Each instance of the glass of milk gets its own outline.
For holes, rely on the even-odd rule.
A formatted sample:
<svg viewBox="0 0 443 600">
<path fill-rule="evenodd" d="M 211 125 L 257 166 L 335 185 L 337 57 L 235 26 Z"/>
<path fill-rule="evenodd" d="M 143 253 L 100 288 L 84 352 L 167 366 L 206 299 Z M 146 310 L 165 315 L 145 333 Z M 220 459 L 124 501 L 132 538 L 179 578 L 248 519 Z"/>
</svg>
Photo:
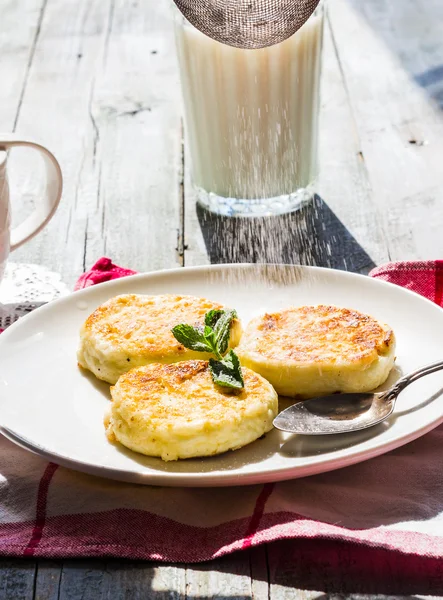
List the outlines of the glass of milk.
<svg viewBox="0 0 443 600">
<path fill-rule="evenodd" d="M 287 213 L 298 209 L 312 199 L 314 183 L 317 175 L 317 152 L 319 97 L 324 11 L 324 5 L 322 1 L 304 25 L 289 39 L 268 48 L 254 50 L 234 48 L 215 41 L 198 31 L 176 10 L 175 27 L 184 105 L 187 143 L 190 151 L 192 180 L 197 192 L 198 202 L 212 212 L 230 216 L 261 216 Z"/>
</svg>

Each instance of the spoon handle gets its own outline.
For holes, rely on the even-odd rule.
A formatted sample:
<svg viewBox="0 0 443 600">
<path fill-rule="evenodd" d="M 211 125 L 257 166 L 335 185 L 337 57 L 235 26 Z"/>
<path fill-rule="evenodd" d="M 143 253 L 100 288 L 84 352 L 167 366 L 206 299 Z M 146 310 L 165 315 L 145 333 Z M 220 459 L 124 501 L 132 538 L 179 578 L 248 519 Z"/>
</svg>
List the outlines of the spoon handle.
<svg viewBox="0 0 443 600">
<path fill-rule="evenodd" d="M 439 361 L 421 368 L 399 379 L 385 394 L 386 400 L 396 398 L 400 392 L 406 388 L 410 384 L 416 381 L 422 377 L 426 375 L 430 374 L 443 369 L 443 361 Z"/>
</svg>

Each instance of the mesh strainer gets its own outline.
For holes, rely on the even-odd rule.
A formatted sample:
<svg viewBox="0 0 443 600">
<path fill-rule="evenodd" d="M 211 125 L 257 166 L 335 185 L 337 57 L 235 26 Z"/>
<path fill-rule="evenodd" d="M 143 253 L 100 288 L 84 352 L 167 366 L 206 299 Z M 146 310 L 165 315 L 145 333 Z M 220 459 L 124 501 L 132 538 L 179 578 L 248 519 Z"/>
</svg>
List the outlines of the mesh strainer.
<svg viewBox="0 0 443 600">
<path fill-rule="evenodd" d="M 215 40 L 231 46 L 248 49 L 263 48 L 280 42 L 288 38 L 300 28 L 314 11 L 320 0 L 174 0 L 175 4 L 190 23 L 203 33 Z"/>
</svg>

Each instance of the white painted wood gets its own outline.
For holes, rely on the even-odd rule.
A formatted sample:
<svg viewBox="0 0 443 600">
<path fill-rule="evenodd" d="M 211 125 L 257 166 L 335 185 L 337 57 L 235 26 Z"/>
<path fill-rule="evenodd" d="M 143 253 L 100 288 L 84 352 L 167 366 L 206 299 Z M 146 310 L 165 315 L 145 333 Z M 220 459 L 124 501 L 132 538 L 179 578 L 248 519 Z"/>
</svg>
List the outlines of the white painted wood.
<svg viewBox="0 0 443 600">
<path fill-rule="evenodd" d="M 178 86 L 171 21 L 167 3 L 149 2 L 135 3 L 130 0 L 117 0 L 114 7 L 103 71 L 96 79 L 90 113 L 97 129 L 97 149 L 96 162 L 99 166 L 100 187 L 97 215 L 88 223 L 89 239 L 86 263 L 91 263 L 102 251 L 122 263 L 138 270 L 151 270 L 178 266 L 179 261 L 176 250 L 179 231 L 181 227 L 179 219 L 181 163 L 181 126 L 177 103 Z"/>
<path fill-rule="evenodd" d="M 242 552 L 220 558 L 207 563 L 192 565 L 188 565 L 186 573 L 186 590 L 187 598 L 216 598 L 222 600 L 245 600 L 252 597 L 252 590 L 249 557 L 247 552 Z"/>
<path fill-rule="evenodd" d="M 151 567 L 153 570 L 153 578 L 150 586 L 152 591 L 152 595 L 159 600 L 181 600 L 186 598 L 186 565 L 164 565 L 166 566 Z"/>
<path fill-rule="evenodd" d="M 25 92 L 17 125 L 18 130 L 39 139 L 55 152 L 61 164 L 65 180 L 62 201 L 56 215 L 46 230 L 14 255 L 15 260 L 40 262 L 56 270 L 67 270 L 64 254 L 71 244 L 69 260 L 72 266 L 66 276 L 71 284 L 75 272 L 82 271 L 86 223 L 86 216 L 77 211 L 73 221 L 77 226 L 73 231 L 73 236 L 69 239 L 67 235 L 69 216 L 75 204 L 78 176 L 89 152 L 89 129 L 90 125 L 89 110 L 90 87 L 106 38 L 106 23 L 109 10 L 109 2 L 64 2 L 62 11 L 60 3 L 48 1 L 41 25 L 40 34 L 29 70 Z M 11 194 L 16 197 L 28 194 L 32 179 L 30 174 L 23 179 L 17 178 L 17 183 Z M 22 174 L 26 171 L 27 163 L 21 161 L 17 168 Z"/>
<path fill-rule="evenodd" d="M 0 132 L 10 132 L 14 130 L 16 120 L 27 79 L 29 65 L 32 61 L 46 4 L 46 0 L 29 0 L 20 4 L 20 14 L 18 19 L 18 9 L 16 0 L 2 0 L 0 12 Z"/>
<path fill-rule="evenodd" d="M 441 32 L 441 25 L 443 18 L 443 6 L 440 0 L 404 0 L 400 3 L 389 0 L 378 0 L 374 2 L 368 2 L 364 0 L 352 0 L 351 6 L 363 17 L 365 22 L 372 28 L 397 60 L 399 64 L 423 89 L 439 106 L 443 109 L 443 46 Z"/>
<path fill-rule="evenodd" d="M 443 6 L 441 2 L 397 2 L 382 0 L 376 3 L 344 0 L 333 0 L 330 4 L 330 15 L 340 60 L 351 101 L 358 134 L 372 192 L 393 259 L 437 258 L 443 255 L 443 239 L 441 235 L 441 225 L 443 217 L 443 114 L 429 93 L 413 77 L 425 73 L 443 59 L 443 44 L 436 31 L 443 18 Z M 409 49 L 407 56 L 403 50 L 407 44 Z"/>
<path fill-rule="evenodd" d="M 38 262 L 63 273 L 67 283 L 72 284 L 78 275 L 104 253 L 123 265 L 140 270 L 163 268 L 178 265 L 176 253 L 180 195 L 178 183 L 181 165 L 180 121 L 176 103 L 175 58 L 170 49 L 173 39 L 167 6 L 153 0 L 139 4 L 124 0 L 48 0 L 27 82 L 18 122 L 18 129 L 39 139 L 53 150 L 61 162 L 65 179 L 64 193 L 59 210 L 47 229 L 13 256 L 15 260 Z"/>
</svg>

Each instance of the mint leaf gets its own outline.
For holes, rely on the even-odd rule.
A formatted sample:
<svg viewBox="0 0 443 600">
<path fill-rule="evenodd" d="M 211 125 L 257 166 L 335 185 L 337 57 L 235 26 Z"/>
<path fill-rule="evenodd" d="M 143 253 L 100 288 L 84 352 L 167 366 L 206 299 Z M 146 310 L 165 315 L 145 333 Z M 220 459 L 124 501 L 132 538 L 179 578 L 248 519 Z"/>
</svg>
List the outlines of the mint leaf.
<svg viewBox="0 0 443 600">
<path fill-rule="evenodd" d="M 213 348 L 211 344 L 209 344 L 204 333 L 188 324 L 179 324 L 172 329 L 172 332 L 176 340 L 185 347 L 192 350 L 200 352 L 213 352 Z"/>
<path fill-rule="evenodd" d="M 205 325 L 213 329 L 215 325 L 224 312 L 223 310 L 217 309 L 211 309 L 205 316 Z"/>
<path fill-rule="evenodd" d="M 213 359 L 209 359 L 209 365 L 213 381 L 218 385 L 236 390 L 240 390 L 244 388 L 244 382 L 239 359 L 232 349 L 223 359 L 218 361 Z"/>
<path fill-rule="evenodd" d="M 214 327 L 214 331 L 216 340 L 217 349 L 220 355 L 225 354 L 228 348 L 230 335 L 231 324 L 233 319 L 237 318 L 237 314 L 235 310 L 225 310 L 227 311 L 222 311 L 222 313 L 219 317 Z"/>
<path fill-rule="evenodd" d="M 238 318 L 235 310 L 211 310 L 205 316 L 205 324 L 204 328 L 200 326 L 196 327 L 186 324 L 180 324 L 171 329 L 175 339 L 186 348 L 199 352 L 213 353 L 217 359 L 210 358 L 209 367 L 214 384 L 237 391 L 243 389 L 244 383 L 240 363 L 237 356 L 232 350 L 223 358 L 228 349 L 232 319 Z"/>
<path fill-rule="evenodd" d="M 205 324 L 204 332 L 204 336 L 208 345 L 209 346 L 210 346 L 217 359 L 221 359 L 222 357 L 219 353 L 217 347 L 216 338 L 215 334 L 213 330 L 210 326 L 206 325 Z"/>
<path fill-rule="evenodd" d="M 211 337 L 209 336 L 213 335 L 213 331 L 211 327 L 207 325 L 205 325 L 204 330 L 204 336 L 207 337 Z"/>
</svg>

